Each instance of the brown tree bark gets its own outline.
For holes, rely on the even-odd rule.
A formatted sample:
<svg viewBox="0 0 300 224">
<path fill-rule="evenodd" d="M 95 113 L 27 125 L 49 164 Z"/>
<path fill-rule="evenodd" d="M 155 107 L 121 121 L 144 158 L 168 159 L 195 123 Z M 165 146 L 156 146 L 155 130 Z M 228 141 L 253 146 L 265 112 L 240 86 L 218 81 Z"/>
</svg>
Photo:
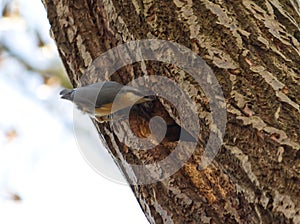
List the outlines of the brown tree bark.
<svg viewBox="0 0 300 224">
<path fill-rule="evenodd" d="M 221 149 L 214 161 L 203 170 L 199 169 L 199 159 L 207 141 L 211 123 L 209 117 L 210 109 L 202 89 L 194 83 L 190 76 L 170 64 L 154 62 L 136 63 L 131 66 L 125 66 L 113 75 L 112 79 L 125 84 L 137 77 L 143 76 L 146 67 L 148 74 L 160 74 L 176 81 L 199 107 L 198 112 L 201 125 L 200 141 L 194 154 L 182 168 L 170 177 L 158 182 L 145 185 L 137 185 L 133 184 L 135 171 L 129 172 L 125 161 L 131 164 L 156 161 L 162 158 L 176 146 L 176 141 L 167 139 L 152 150 L 141 152 L 129 147 L 112 131 L 107 123 L 97 125 L 99 132 L 112 155 L 131 184 L 132 189 L 150 223 L 300 223 L 300 25 L 300 12 L 299 3 L 295 0 L 255 0 L 208 1 L 175 0 L 171 1 L 139 0 L 127 1 L 111 0 L 95 1 L 91 0 L 59 1 L 43 0 L 51 26 L 51 30 L 67 72 L 74 86 L 85 85 L 97 81 L 87 74 L 85 79 L 80 79 L 85 71 L 100 54 L 120 44 L 133 40 L 141 40 L 150 38 L 168 40 L 181 44 L 201 56 L 212 69 L 222 88 L 226 103 L 227 117 L 226 131 Z M 168 102 L 160 99 L 131 118 L 131 127 L 137 136 L 144 136 L 147 125 L 144 118 L 148 112 L 162 116 L 170 125 L 181 124 L 177 113 Z M 124 125 L 121 129 L 129 128 Z"/>
</svg>

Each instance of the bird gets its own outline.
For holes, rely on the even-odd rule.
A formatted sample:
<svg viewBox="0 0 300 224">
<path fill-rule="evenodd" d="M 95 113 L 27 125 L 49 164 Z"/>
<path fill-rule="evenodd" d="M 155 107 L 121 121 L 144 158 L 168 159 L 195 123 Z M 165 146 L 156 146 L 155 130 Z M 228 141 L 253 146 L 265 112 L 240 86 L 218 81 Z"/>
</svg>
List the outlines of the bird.
<svg viewBox="0 0 300 224">
<path fill-rule="evenodd" d="M 126 108 L 128 108 L 134 105 L 139 104 L 146 102 L 152 101 L 155 97 L 152 95 L 146 95 L 144 91 L 130 86 L 126 86 L 114 81 L 106 81 L 104 82 L 99 82 L 92 84 L 80 87 L 73 89 L 63 89 L 60 93 L 62 99 L 68 100 L 72 102 L 82 111 L 88 114 L 99 122 L 101 123 L 113 120 L 111 115 Z"/>
</svg>

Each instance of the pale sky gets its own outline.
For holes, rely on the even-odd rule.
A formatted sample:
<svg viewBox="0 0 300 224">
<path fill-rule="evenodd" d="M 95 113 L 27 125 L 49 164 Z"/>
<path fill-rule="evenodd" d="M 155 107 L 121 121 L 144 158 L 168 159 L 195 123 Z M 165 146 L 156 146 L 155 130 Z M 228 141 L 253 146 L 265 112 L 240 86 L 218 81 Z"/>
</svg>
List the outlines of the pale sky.
<svg viewBox="0 0 300 224">
<path fill-rule="evenodd" d="M 104 148 L 95 147 L 90 143 L 95 141 L 95 133 L 92 126 L 87 126 L 84 120 L 80 142 L 85 142 L 97 160 L 103 161 L 98 169 L 111 171 L 99 174 L 83 158 L 76 142 L 76 137 L 73 131 L 73 117 L 74 109 L 71 103 L 59 99 L 60 86 L 49 87 L 43 84 L 42 78 L 36 73 L 26 71 L 20 63 L 6 54 L 0 61 L 0 102 L 2 103 L 0 115 L 0 223 L 10 224 L 29 223 L 33 224 L 48 223 L 110 223 L 139 224 L 148 223 L 129 187 L 122 184 L 116 183 L 120 177 L 109 158 Z M 56 49 L 52 42 L 47 52 L 37 49 L 33 35 L 36 30 L 42 33 L 43 39 L 50 42 L 49 31 L 49 26 L 43 6 L 39 0 L 17 0 L 20 4 L 20 11 L 26 20 L 18 18 L 0 18 L 0 46 L 3 42 L 13 53 L 18 55 L 35 67 L 42 68 L 58 62 Z M 13 194 L 21 196 L 21 201 L 10 200 Z M 107 180 L 116 177 L 115 181 Z M 104 179 L 103 175 L 109 177 Z"/>
</svg>

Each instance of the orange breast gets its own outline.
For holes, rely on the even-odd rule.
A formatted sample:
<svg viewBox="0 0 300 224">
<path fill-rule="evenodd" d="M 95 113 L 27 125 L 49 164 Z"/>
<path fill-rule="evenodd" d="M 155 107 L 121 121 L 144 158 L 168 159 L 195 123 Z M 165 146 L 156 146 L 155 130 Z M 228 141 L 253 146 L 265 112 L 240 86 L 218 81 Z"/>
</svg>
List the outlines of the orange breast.
<svg viewBox="0 0 300 224">
<path fill-rule="evenodd" d="M 95 115 L 101 117 L 101 116 L 105 116 L 111 114 L 112 104 L 106 104 L 104 105 L 100 108 L 95 108 Z"/>
<path fill-rule="evenodd" d="M 109 115 L 115 112 L 123 109 L 129 107 L 133 106 L 135 104 L 139 104 L 148 101 L 147 99 L 139 97 L 130 92 L 129 93 L 123 94 L 115 98 L 113 104 L 111 103 L 103 105 L 101 108 L 96 108 L 95 111 L 95 116 L 100 116 L 98 117 Z M 111 106 L 114 105 L 113 107 Z"/>
</svg>

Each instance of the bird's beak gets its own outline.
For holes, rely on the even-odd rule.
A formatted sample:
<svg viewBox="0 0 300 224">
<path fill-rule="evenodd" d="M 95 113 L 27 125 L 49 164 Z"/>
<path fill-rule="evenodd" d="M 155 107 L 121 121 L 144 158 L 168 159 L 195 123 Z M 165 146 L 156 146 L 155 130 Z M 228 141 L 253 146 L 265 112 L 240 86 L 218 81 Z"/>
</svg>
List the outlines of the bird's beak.
<svg viewBox="0 0 300 224">
<path fill-rule="evenodd" d="M 65 89 L 61 91 L 60 94 L 62 99 L 72 100 L 71 95 L 73 91 L 74 90 L 69 89 Z"/>
</svg>

